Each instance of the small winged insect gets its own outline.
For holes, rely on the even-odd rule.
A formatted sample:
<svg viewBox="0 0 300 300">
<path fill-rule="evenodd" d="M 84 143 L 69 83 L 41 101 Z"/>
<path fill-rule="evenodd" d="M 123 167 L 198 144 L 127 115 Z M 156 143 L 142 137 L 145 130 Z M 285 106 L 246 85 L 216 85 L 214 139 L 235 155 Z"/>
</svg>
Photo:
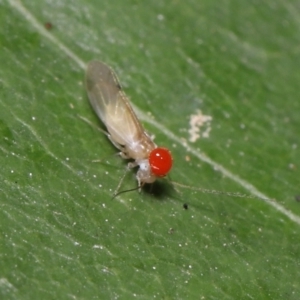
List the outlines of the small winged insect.
<svg viewBox="0 0 300 300">
<path fill-rule="evenodd" d="M 144 129 L 133 110 L 124 92 L 123 92 L 116 76 L 109 66 L 101 62 L 96 61 L 92 61 L 87 65 L 86 80 L 86 84 L 88 97 L 93 108 L 98 116 L 107 128 L 106 134 L 115 147 L 120 151 L 119 153 L 122 158 L 132 160 L 128 164 L 128 169 L 139 167 L 136 176 L 138 183 L 138 188 L 140 191 L 145 183 L 152 183 L 158 178 L 166 176 L 171 169 L 173 160 L 169 150 L 162 147 L 157 147 L 150 135 Z M 252 198 L 264 200 L 274 205 L 275 199 L 253 195 L 244 194 L 232 192 L 226 192 L 195 187 L 171 181 L 172 185 L 182 188 L 206 193 L 243 198 Z M 117 192 L 122 182 L 123 178 L 116 189 L 115 196 L 119 194 Z M 188 204 L 183 204 L 184 209 L 188 209 Z M 299 201 L 300 197 L 296 196 L 296 200 Z"/>
<path fill-rule="evenodd" d="M 133 110 L 128 99 L 123 91 L 115 74 L 109 66 L 101 62 L 95 61 L 91 61 L 88 65 L 86 75 L 86 85 L 89 100 L 94 110 L 106 127 L 108 132 L 107 136 L 113 144 L 120 152 L 120 157 L 133 160 L 127 164 L 129 169 L 139 167 L 136 176 L 139 190 L 146 183 L 153 183 L 157 178 L 166 176 L 172 166 L 172 157 L 170 152 L 167 148 L 158 147 L 148 133 L 144 129 Z"/>
</svg>

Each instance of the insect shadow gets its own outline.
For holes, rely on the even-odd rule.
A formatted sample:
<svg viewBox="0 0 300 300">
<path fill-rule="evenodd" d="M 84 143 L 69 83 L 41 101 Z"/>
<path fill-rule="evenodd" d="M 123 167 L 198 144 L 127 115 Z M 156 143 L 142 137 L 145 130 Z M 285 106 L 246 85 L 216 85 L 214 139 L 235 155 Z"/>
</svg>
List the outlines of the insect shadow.
<svg viewBox="0 0 300 300">
<path fill-rule="evenodd" d="M 174 189 L 170 183 L 165 180 L 158 180 L 151 184 L 145 184 L 142 189 L 142 193 L 148 194 L 149 195 L 160 201 L 165 201 L 167 196 L 172 196 L 174 193 Z"/>
<path fill-rule="evenodd" d="M 150 184 L 145 184 L 141 187 L 142 186 L 137 186 L 133 188 L 130 189 L 118 190 L 120 187 L 120 183 L 118 186 L 112 198 L 113 199 L 114 199 L 120 196 L 118 195 L 129 193 L 133 193 L 135 192 L 142 197 L 144 195 L 151 196 L 149 197 L 154 198 L 157 200 L 162 201 L 166 200 L 167 196 L 171 197 L 176 191 L 172 185 L 168 180 L 160 179 L 162 180 L 157 180 L 154 182 Z M 125 173 L 125 175 L 121 180 L 123 183 L 123 180 L 126 175 Z"/>
</svg>

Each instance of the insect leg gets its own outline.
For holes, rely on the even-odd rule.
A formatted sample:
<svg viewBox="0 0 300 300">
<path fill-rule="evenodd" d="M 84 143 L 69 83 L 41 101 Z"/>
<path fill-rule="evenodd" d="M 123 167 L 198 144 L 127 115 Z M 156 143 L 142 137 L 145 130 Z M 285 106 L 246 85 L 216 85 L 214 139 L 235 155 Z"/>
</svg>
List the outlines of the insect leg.
<svg viewBox="0 0 300 300">
<path fill-rule="evenodd" d="M 116 196 L 119 192 L 119 190 L 123 182 L 125 177 L 130 170 L 138 165 L 136 162 L 129 162 L 127 165 L 126 170 L 124 174 L 121 178 L 119 182 L 117 187 L 114 192 L 114 196 Z M 138 185 L 140 191 L 141 186 L 140 182 L 138 179 Z M 119 152 L 121 153 L 117 153 L 122 157 L 122 155 L 126 155 L 122 152 Z M 126 158 L 128 158 L 127 156 Z"/>
</svg>

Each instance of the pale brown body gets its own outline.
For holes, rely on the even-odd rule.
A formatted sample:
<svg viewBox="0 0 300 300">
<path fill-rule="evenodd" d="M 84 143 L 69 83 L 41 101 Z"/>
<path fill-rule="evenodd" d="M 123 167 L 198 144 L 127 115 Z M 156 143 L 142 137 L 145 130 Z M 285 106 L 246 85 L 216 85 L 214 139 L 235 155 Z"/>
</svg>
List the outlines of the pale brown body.
<svg viewBox="0 0 300 300">
<path fill-rule="evenodd" d="M 108 136 L 111 141 L 121 152 L 121 156 L 126 159 L 131 159 L 135 160 L 127 165 L 131 168 L 140 166 L 136 176 L 140 187 L 145 183 L 151 183 L 156 180 L 156 176 L 151 173 L 148 158 L 151 151 L 157 147 L 149 135 L 145 131 L 134 112 L 125 94 L 122 90 L 118 80 L 116 76 L 109 66 L 101 62 L 96 61 L 92 61 L 88 64 L 86 76 L 86 84 L 89 100 L 96 113 L 105 125 L 108 132 Z"/>
</svg>

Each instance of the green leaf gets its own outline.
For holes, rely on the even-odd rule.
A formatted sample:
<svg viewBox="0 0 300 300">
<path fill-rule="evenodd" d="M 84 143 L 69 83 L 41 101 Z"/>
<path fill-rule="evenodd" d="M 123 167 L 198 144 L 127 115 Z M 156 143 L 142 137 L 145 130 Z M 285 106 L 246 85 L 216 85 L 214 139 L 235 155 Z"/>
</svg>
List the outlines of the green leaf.
<svg viewBox="0 0 300 300">
<path fill-rule="evenodd" d="M 1 185 L 0 294 L 2 299 L 299 299 L 299 262 L 300 204 L 295 200 L 300 193 L 299 136 L 300 121 L 299 60 L 299 8 L 297 2 L 287 1 L 130 1 L 28 1 L 9 0 L 2 2 L 0 24 L 1 61 L 0 78 Z M 147 131 L 155 135 L 157 144 L 170 147 L 175 160 L 171 180 L 194 188 L 185 188 L 175 185 L 173 189 L 168 178 L 141 192 L 123 193 L 113 200 L 112 195 L 125 171 L 126 162 L 115 156 L 116 149 L 98 129 L 104 127 L 89 106 L 84 85 L 85 63 L 93 59 L 104 61 L 115 69 L 126 92 L 137 109 Z M 209 137 L 189 142 L 190 117 L 198 112 L 211 117 Z M 243 193 L 266 199 L 201 193 L 197 188 Z M 126 176 L 122 190 L 136 187 L 135 170 Z"/>
</svg>

